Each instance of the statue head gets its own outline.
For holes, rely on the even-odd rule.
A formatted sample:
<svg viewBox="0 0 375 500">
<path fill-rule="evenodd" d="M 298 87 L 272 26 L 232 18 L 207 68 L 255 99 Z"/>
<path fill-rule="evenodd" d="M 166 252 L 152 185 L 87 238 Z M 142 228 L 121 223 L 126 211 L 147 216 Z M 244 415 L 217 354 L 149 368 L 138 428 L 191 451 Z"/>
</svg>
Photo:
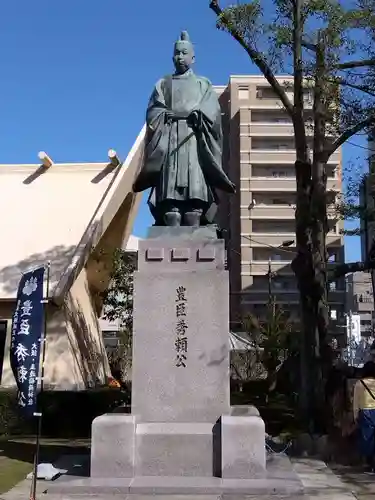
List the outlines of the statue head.
<svg viewBox="0 0 375 500">
<path fill-rule="evenodd" d="M 195 60 L 194 49 L 192 44 L 190 40 L 189 34 L 184 30 L 181 34 L 180 39 L 175 43 L 174 50 L 173 60 L 176 71 L 178 74 L 182 74 L 189 70 L 193 64 Z"/>
</svg>

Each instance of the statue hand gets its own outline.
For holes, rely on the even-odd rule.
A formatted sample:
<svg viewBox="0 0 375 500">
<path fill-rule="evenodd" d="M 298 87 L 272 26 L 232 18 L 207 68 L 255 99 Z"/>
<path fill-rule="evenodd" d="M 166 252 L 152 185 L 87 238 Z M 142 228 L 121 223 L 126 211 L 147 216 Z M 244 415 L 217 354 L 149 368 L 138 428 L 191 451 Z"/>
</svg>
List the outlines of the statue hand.
<svg viewBox="0 0 375 500">
<path fill-rule="evenodd" d="M 167 109 L 165 113 L 165 122 L 171 122 L 175 118 L 175 114 L 172 110 L 168 109 Z"/>
<path fill-rule="evenodd" d="M 201 116 L 199 112 L 197 111 L 193 111 L 189 116 L 187 122 L 188 120 L 188 124 L 195 130 L 200 130 L 201 128 Z"/>
</svg>

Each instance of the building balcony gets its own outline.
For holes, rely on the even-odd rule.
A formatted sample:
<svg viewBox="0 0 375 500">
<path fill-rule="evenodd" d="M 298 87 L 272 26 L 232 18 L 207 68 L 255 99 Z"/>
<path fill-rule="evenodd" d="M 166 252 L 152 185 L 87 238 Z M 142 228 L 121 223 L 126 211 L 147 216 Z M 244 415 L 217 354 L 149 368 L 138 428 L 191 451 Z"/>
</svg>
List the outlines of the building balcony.
<svg viewBox="0 0 375 500">
<path fill-rule="evenodd" d="M 281 205 L 273 204 L 271 205 L 257 205 L 250 209 L 245 205 L 241 205 L 241 219 L 295 219 L 295 204 L 287 205 Z M 329 218 L 333 218 L 336 213 L 334 205 L 327 207 L 327 213 Z"/>
<path fill-rule="evenodd" d="M 264 205 L 262 206 L 256 206 L 249 210 L 248 206 L 244 208 L 241 206 L 241 219 L 295 219 L 295 210 L 292 205 L 288 206 L 282 205 Z"/>
<path fill-rule="evenodd" d="M 242 272 L 252 275 L 264 276 L 268 274 L 269 265 L 268 261 L 254 261 L 254 260 L 247 263 L 242 260 Z M 292 275 L 294 274 L 291 268 L 290 260 L 295 256 L 291 253 L 290 256 L 291 257 L 289 261 L 271 261 L 271 271 L 283 275 Z"/>
<path fill-rule="evenodd" d="M 244 286 L 244 280 L 243 280 L 241 296 L 242 294 L 241 302 L 249 304 L 266 304 L 269 296 L 268 289 L 260 290 Z M 276 303 L 285 304 L 300 304 L 300 295 L 297 288 L 279 290 L 272 288 L 272 294 L 275 299 Z M 332 304 L 343 304 L 345 297 L 345 290 L 338 290 L 334 291 L 330 291 L 328 297 L 328 302 Z"/>
<path fill-rule="evenodd" d="M 288 163 L 292 163 L 296 160 L 296 155 L 295 150 L 291 149 L 281 149 L 277 150 L 271 149 L 250 149 L 244 148 L 241 144 L 241 155 L 242 161 L 253 163 L 271 163 L 280 164 L 281 162 Z M 340 149 L 330 157 L 329 163 L 339 163 L 341 159 Z"/>
<path fill-rule="evenodd" d="M 353 309 L 357 312 L 361 314 L 366 313 L 371 313 L 374 309 L 374 303 L 373 299 L 369 297 L 369 300 L 365 302 L 355 301 L 354 300 Z"/>
<path fill-rule="evenodd" d="M 287 137 L 294 136 L 293 124 L 287 122 L 277 123 L 271 122 L 267 123 L 266 118 L 263 123 L 250 123 L 248 127 L 245 125 L 241 124 L 241 130 L 245 130 L 245 126 L 247 128 L 247 132 L 242 132 L 241 135 L 249 135 L 253 137 L 259 136 L 260 137 Z"/>
<path fill-rule="evenodd" d="M 240 128 L 240 136 L 243 137 L 281 138 L 288 138 L 294 136 L 294 129 L 292 124 L 288 122 L 267 122 L 265 118 L 264 122 L 255 123 L 251 122 L 248 124 L 241 123 Z M 314 129 L 310 125 L 306 127 L 306 136 L 312 138 L 314 134 Z M 327 131 L 326 133 L 326 137 L 333 137 L 333 134 Z"/>
<path fill-rule="evenodd" d="M 259 90 L 254 96 L 254 97 L 250 99 L 250 104 L 248 101 L 244 107 L 246 109 L 263 110 L 283 110 L 285 109 L 283 105 L 280 100 L 276 97 L 267 97 L 265 98 L 260 95 Z M 312 101 L 305 100 L 305 109 L 312 109 L 313 106 Z M 293 97 L 291 93 L 290 98 L 293 102 Z"/>
<path fill-rule="evenodd" d="M 241 272 L 243 276 L 265 276 L 268 274 L 269 266 L 269 261 L 263 260 L 265 261 L 253 260 L 249 261 L 241 260 Z M 284 260 L 271 260 L 271 272 L 275 273 L 279 276 L 289 276 L 294 275 L 291 266 L 291 261 L 295 254 L 295 252 L 291 251 L 289 256 L 287 256 Z M 338 264 L 336 263 L 328 263 L 328 269 L 332 268 Z M 287 249 L 284 249 L 285 255 L 287 255 Z M 286 260 L 287 257 L 290 259 Z"/>
<path fill-rule="evenodd" d="M 264 178 L 254 177 L 241 177 L 241 190 L 245 190 L 267 192 L 276 192 L 285 191 L 296 192 L 297 187 L 295 178 L 287 178 L 279 177 L 281 178 L 269 177 Z M 327 189 L 335 191 L 340 192 L 341 188 L 341 182 L 337 179 L 327 178 Z"/>
<path fill-rule="evenodd" d="M 286 240 L 295 240 L 295 235 L 294 231 L 289 233 L 266 234 L 258 233 L 241 233 L 241 246 L 246 247 L 272 247 L 276 249 L 278 247 Z M 326 238 L 327 245 L 335 247 L 343 247 L 343 239 L 342 235 L 334 233 L 329 233 Z"/>
<path fill-rule="evenodd" d="M 268 165 L 263 163 L 258 164 L 253 162 L 250 164 L 246 164 L 242 161 L 241 166 L 241 174 L 250 176 L 253 179 L 259 179 L 267 182 L 271 180 L 286 179 L 295 179 L 295 167 L 294 163 L 286 164 L 287 163 L 275 164 L 273 163 Z M 328 180 L 340 180 L 338 165 L 330 163 L 327 166 L 327 172 Z"/>
</svg>

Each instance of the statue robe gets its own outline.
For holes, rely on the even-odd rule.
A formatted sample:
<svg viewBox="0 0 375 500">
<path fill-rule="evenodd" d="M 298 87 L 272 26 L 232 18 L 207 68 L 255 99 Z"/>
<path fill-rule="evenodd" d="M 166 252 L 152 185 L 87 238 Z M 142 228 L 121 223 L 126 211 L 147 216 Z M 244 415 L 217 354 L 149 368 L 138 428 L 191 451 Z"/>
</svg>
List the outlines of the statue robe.
<svg viewBox="0 0 375 500">
<path fill-rule="evenodd" d="M 157 83 L 150 99 L 146 117 L 147 127 L 143 165 L 134 183 L 133 189 L 136 193 L 152 187 L 149 203 L 153 214 L 157 205 L 166 200 L 184 201 L 199 200 L 209 205 L 216 201 L 215 188 L 234 193 L 234 186 L 222 170 L 222 143 L 221 110 L 217 96 L 211 84 L 207 79 L 197 76 L 190 70 L 184 74 L 165 77 Z M 197 133 L 188 125 L 187 118 L 194 110 L 200 114 L 201 130 Z M 165 113 L 169 110 L 181 118 L 176 121 L 168 121 Z"/>
</svg>

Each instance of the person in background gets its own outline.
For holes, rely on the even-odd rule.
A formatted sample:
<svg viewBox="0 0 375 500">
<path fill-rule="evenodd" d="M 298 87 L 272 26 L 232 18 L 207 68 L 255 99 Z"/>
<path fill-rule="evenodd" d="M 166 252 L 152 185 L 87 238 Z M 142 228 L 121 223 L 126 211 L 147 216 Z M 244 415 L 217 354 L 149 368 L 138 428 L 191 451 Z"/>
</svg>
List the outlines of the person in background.
<svg viewBox="0 0 375 500">
<path fill-rule="evenodd" d="M 374 341 L 371 346 L 369 352 L 369 359 L 370 357 L 369 361 L 375 362 L 375 341 Z"/>
<path fill-rule="evenodd" d="M 354 388 L 353 405 L 353 415 L 356 423 L 359 436 L 359 448 L 361 455 L 365 458 L 370 469 L 375 473 L 375 362 L 371 361 L 365 364 L 362 370 L 361 377 L 356 383 Z"/>
</svg>

